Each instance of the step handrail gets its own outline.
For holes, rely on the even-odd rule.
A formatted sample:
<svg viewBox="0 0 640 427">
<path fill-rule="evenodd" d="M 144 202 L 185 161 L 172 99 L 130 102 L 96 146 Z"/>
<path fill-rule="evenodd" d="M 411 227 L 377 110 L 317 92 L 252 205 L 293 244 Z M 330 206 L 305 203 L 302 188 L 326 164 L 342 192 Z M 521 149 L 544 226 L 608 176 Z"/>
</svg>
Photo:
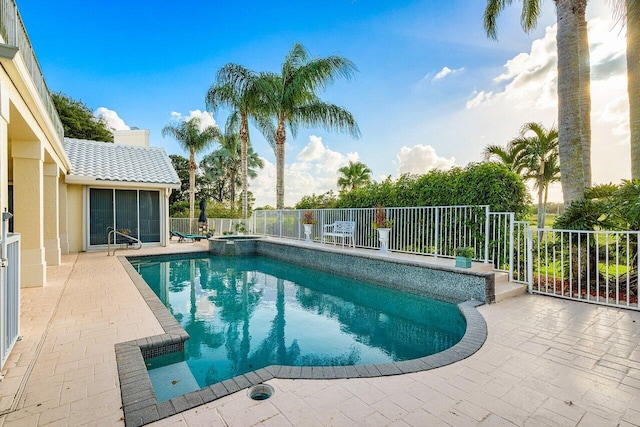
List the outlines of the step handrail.
<svg viewBox="0 0 640 427">
<path fill-rule="evenodd" d="M 142 248 L 142 241 L 132 236 L 125 234 L 114 229 L 111 229 L 108 234 L 108 251 L 107 255 L 110 256 L 112 255 L 110 250 L 111 246 L 111 238 L 117 236 L 121 236 L 126 238 L 139 245 L 134 249 L 138 250 Z M 115 257 L 115 252 L 119 249 L 123 249 L 116 246 L 117 245 L 114 240 L 114 249 L 113 254 Z"/>
</svg>

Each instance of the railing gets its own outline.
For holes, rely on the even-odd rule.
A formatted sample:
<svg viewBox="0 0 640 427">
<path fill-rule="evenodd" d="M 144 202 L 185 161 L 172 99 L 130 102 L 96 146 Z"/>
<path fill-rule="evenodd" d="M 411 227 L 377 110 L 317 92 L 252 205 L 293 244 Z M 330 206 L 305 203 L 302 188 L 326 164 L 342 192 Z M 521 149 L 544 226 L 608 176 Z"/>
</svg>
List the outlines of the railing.
<svg viewBox="0 0 640 427">
<path fill-rule="evenodd" d="M 229 231 L 236 232 L 236 225 L 245 222 L 241 219 L 217 218 L 207 218 L 207 228 L 208 232 L 214 233 L 219 235 Z M 170 218 L 170 230 L 188 234 L 195 234 L 199 232 L 200 225 L 197 218 Z M 246 222 L 250 224 L 250 219 Z M 247 228 L 249 224 L 244 224 Z"/>
<path fill-rule="evenodd" d="M 529 258 L 527 250 L 527 238 L 530 225 L 528 221 L 514 221 L 513 225 L 511 252 L 511 260 L 510 264 L 511 268 L 510 280 L 514 282 L 528 284 L 530 280 L 528 264 L 529 266 Z"/>
<path fill-rule="evenodd" d="M 33 82 L 61 141 L 63 140 L 64 132 L 63 127 L 45 81 L 31 44 L 21 17 L 18 10 L 15 0 L 0 0 L 0 33 L 6 44 L 17 46 L 24 62 L 31 76 Z"/>
<path fill-rule="evenodd" d="M 490 214 L 488 206 L 432 206 L 430 207 L 396 207 L 386 208 L 386 217 L 393 222 L 389 245 L 389 251 L 447 257 L 453 257 L 455 249 L 462 246 L 473 247 L 475 251 L 474 259 L 490 263 Z M 352 209 L 324 209 L 312 210 L 317 224 L 313 225 L 312 236 L 319 240 L 322 230 L 322 225 L 340 221 L 356 221 L 355 242 L 356 247 L 375 249 L 379 247 L 378 235 L 372 226 L 375 216 L 376 208 L 354 208 Z M 301 221 L 303 210 L 262 210 L 254 212 L 250 220 L 250 228 L 257 234 L 298 239 L 304 239 L 304 232 Z"/>
<path fill-rule="evenodd" d="M 638 301 L 638 271 L 640 267 L 638 256 L 638 248 L 640 244 L 640 232 L 634 231 L 617 232 L 611 231 L 584 231 L 529 228 L 528 233 L 529 260 L 527 265 L 530 292 L 589 302 L 639 310 Z"/>
<path fill-rule="evenodd" d="M 447 206 L 432 207 L 386 208 L 386 215 L 393 223 L 389 246 L 391 251 L 428 255 L 438 257 L 452 257 L 456 247 L 469 246 L 475 248 L 476 260 L 492 263 L 495 270 L 508 272 L 510 281 L 528 284 L 530 292 L 587 302 L 639 310 L 638 297 L 638 283 L 640 232 L 585 231 L 530 228 L 527 221 L 516 221 L 514 213 L 490 212 L 488 206 Z M 375 249 L 379 247 L 378 237 L 372 226 L 376 208 L 360 209 L 312 209 L 316 223 L 312 227 L 312 238 L 320 242 L 323 225 L 339 221 L 356 221 L 355 242 L 357 247 Z M 301 240 L 305 238 L 302 220 L 304 210 L 262 210 L 254 212 L 247 225 L 250 233 Z M 209 219 L 209 227 L 219 232 L 234 229 L 233 225 L 242 221 L 238 219 Z M 172 229 L 187 232 L 196 220 L 171 218 Z"/>
<path fill-rule="evenodd" d="M 115 253 L 118 249 L 122 249 L 123 245 L 127 247 L 135 243 L 138 246 L 134 249 L 138 250 L 142 248 L 142 241 L 139 239 L 124 233 L 111 229 L 108 233 L 107 238 L 107 242 L 108 256 L 115 255 Z M 111 252 L 111 247 L 112 243 L 114 246 L 113 255 Z M 116 240 L 120 238 L 121 242 L 120 243 Z M 121 241 L 124 240 L 124 242 Z"/>
<path fill-rule="evenodd" d="M 1 369 L 19 337 L 20 323 L 20 237 L 17 233 L 6 237 L 6 253 L 2 254 L 4 266 L 0 268 L 0 367 Z M 5 248 L 4 243 L 1 247 Z"/>
</svg>

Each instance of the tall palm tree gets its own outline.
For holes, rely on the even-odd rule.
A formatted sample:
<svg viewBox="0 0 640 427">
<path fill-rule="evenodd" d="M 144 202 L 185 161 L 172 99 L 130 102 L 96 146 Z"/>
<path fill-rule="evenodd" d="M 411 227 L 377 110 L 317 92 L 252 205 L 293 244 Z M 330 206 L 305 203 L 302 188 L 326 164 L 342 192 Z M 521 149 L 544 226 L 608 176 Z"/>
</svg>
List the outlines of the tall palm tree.
<svg viewBox="0 0 640 427">
<path fill-rule="evenodd" d="M 549 168 L 557 165 L 558 147 L 558 131 L 554 128 L 547 130 L 542 124 L 531 122 L 525 124 L 521 129 L 519 136 L 510 141 L 509 145 L 515 148 L 513 149 L 521 152 L 521 161 L 524 167 L 525 178 L 535 179 L 535 187 L 538 192 L 538 228 L 543 228 L 545 219 L 544 196 L 548 189 L 550 182 L 554 179 L 555 175 L 553 170 L 546 170 Z"/>
<path fill-rule="evenodd" d="M 370 182 L 372 170 L 361 162 L 357 162 L 349 161 L 348 165 L 339 168 L 340 176 L 337 183 L 341 190 L 346 190 L 348 189 L 353 190 L 369 182 Z"/>
<path fill-rule="evenodd" d="M 485 161 L 487 162 L 491 161 L 505 165 L 510 170 L 520 175 L 524 167 L 522 160 L 523 153 L 521 147 L 517 147 L 507 143 L 507 147 L 503 147 L 498 145 L 489 145 L 484 149 L 483 153 Z"/>
<path fill-rule="evenodd" d="M 247 179 L 247 153 L 249 141 L 249 121 L 251 120 L 273 146 L 274 127 L 263 113 L 263 106 L 265 102 L 264 90 L 261 84 L 262 81 L 256 73 L 238 64 L 230 63 L 224 66 L 218 71 L 215 82 L 209 89 L 206 96 L 207 107 L 214 112 L 221 106 L 229 108 L 232 112 L 227 122 L 227 127 L 232 128 L 238 123 L 241 146 L 241 169 L 243 196 L 242 208 L 243 212 L 243 219 L 246 220 L 248 209 L 247 191 L 248 187 Z"/>
<path fill-rule="evenodd" d="M 558 99 L 559 153 L 564 202 L 568 204 L 583 198 L 585 188 L 591 175 L 590 168 L 590 140 L 586 140 L 591 133 L 586 131 L 586 126 L 590 126 L 586 99 L 584 93 L 589 90 L 586 82 L 581 82 L 587 76 L 585 67 L 588 67 L 588 44 L 585 25 L 583 25 L 587 0 L 554 0 L 557 16 Z M 497 39 L 497 17 L 504 8 L 512 3 L 512 0 L 488 0 L 484 16 L 484 26 L 489 38 Z M 526 32 L 534 28 L 540 13 L 541 0 L 523 0 L 523 7 L 521 17 L 521 25 Z"/>
<path fill-rule="evenodd" d="M 630 139 L 631 161 L 631 175 L 633 180 L 640 179 L 640 1 L 636 0 L 625 0 L 627 38 L 627 49 L 626 53 L 627 59 L 628 92 L 630 117 Z"/>
<path fill-rule="evenodd" d="M 224 181 L 220 188 L 228 190 L 230 205 L 231 210 L 236 210 L 236 188 L 242 185 L 241 169 L 242 165 L 242 153 L 240 139 L 238 134 L 225 132 L 219 140 L 221 147 L 202 159 L 201 166 L 204 170 L 206 174 L 215 180 Z M 250 144 L 247 150 L 247 177 L 252 179 L 257 176 L 256 168 L 264 168 L 264 161 L 254 151 Z"/>
<path fill-rule="evenodd" d="M 626 52 L 627 66 L 627 79 L 629 106 L 630 132 L 631 172 L 632 179 L 640 179 L 640 0 L 608 0 L 613 9 L 614 16 L 626 26 L 626 32 L 627 48 Z"/>
<path fill-rule="evenodd" d="M 277 209 L 284 209 L 284 175 L 286 130 L 287 126 L 294 139 L 300 126 L 320 126 L 327 130 L 345 131 L 355 138 L 360 136 L 358 125 L 350 112 L 343 108 L 323 101 L 318 97 L 317 92 L 333 82 L 337 77 L 352 78 L 357 69 L 353 62 L 341 56 L 334 55 L 323 58 L 311 58 L 304 46 L 296 42 L 286 57 L 279 74 L 263 73 L 263 80 L 269 87 L 266 107 L 271 117 L 275 117 L 277 125 L 275 133 L 275 149 L 277 169 Z"/>
<path fill-rule="evenodd" d="M 184 150 L 189 151 L 189 217 L 194 219 L 195 203 L 195 174 L 197 167 L 195 159 L 195 155 L 203 150 L 211 144 L 215 139 L 219 137 L 219 130 L 215 127 L 210 126 L 200 131 L 200 119 L 195 117 L 187 121 L 183 121 L 178 124 L 168 124 L 162 128 L 162 135 L 165 136 L 169 135 L 175 138 Z"/>
</svg>

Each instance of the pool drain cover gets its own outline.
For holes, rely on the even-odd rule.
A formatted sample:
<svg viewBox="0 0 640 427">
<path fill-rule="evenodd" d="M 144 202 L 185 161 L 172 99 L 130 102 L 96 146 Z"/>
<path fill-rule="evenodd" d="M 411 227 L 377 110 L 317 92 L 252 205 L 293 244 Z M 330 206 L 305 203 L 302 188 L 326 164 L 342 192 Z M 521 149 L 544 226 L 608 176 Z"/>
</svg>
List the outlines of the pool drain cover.
<svg viewBox="0 0 640 427">
<path fill-rule="evenodd" d="M 274 391 L 273 387 L 269 385 L 265 384 L 259 384 L 248 389 L 247 394 L 252 400 L 260 401 L 265 400 L 269 398 L 273 395 Z"/>
</svg>

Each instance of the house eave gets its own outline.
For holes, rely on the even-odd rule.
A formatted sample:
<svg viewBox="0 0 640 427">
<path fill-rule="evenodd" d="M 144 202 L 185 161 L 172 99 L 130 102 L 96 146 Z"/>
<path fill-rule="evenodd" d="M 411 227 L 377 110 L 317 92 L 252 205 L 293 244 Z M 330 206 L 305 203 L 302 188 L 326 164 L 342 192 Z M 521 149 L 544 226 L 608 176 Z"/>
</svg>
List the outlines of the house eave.
<svg viewBox="0 0 640 427">
<path fill-rule="evenodd" d="M 133 188 L 153 188 L 155 189 L 160 188 L 179 189 L 181 185 L 177 183 L 141 182 L 124 181 L 101 180 L 90 176 L 70 175 L 66 175 L 65 180 L 66 184 L 84 185 L 106 187 Z"/>
</svg>

